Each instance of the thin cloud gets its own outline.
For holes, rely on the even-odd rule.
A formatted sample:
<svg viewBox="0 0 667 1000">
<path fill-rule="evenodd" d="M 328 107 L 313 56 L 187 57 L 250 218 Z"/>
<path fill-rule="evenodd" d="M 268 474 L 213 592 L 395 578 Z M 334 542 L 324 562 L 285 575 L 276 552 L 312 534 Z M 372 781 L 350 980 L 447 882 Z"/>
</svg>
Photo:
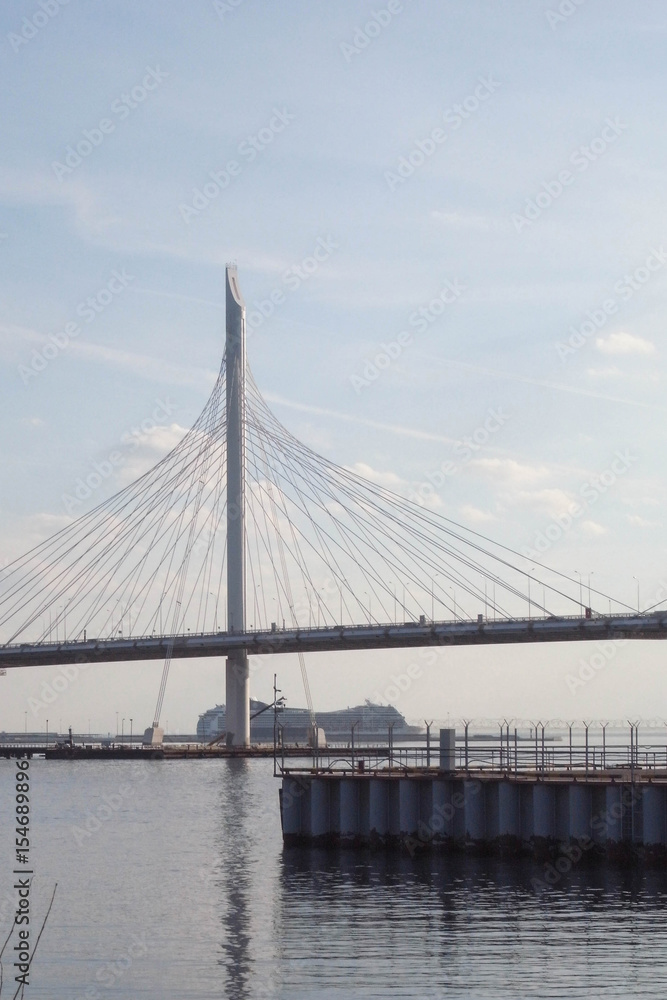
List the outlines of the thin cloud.
<svg viewBox="0 0 667 1000">
<path fill-rule="evenodd" d="M 369 481 L 374 482 L 389 489 L 396 490 L 406 484 L 405 481 L 394 472 L 377 470 L 363 462 L 358 462 L 350 466 L 344 466 L 349 470 Z"/>
<path fill-rule="evenodd" d="M 599 523 L 592 520 L 587 520 L 582 523 L 582 528 L 588 533 L 594 536 L 600 536 L 607 533 L 608 529 Z"/>
<path fill-rule="evenodd" d="M 225 311 L 225 303 L 192 296 L 186 294 L 146 288 L 136 287 L 131 290 L 136 293 L 190 302 L 210 306 L 219 310 Z"/>
<path fill-rule="evenodd" d="M 449 437 L 398 425 L 388 424 L 354 416 L 346 413 L 295 402 L 271 393 L 262 393 L 263 397 L 266 401 L 292 409 L 316 415 L 329 417 L 361 426 L 365 426 L 390 432 L 398 435 L 448 444 L 455 444 L 455 439 Z"/>
<path fill-rule="evenodd" d="M 661 522 L 647 520 L 638 515 L 627 515 L 627 520 L 633 525 L 645 529 L 661 528 L 662 526 Z"/>
<path fill-rule="evenodd" d="M 609 355 L 622 355 L 635 354 L 648 356 L 655 354 L 656 350 L 655 346 L 652 342 L 638 336 L 625 332 L 615 332 L 605 338 L 601 337 L 596 339 L 596 347 L 601 353 Z"/>
<path fill-rule="evenodd" d="M 548 388 L 573 394 L 595 398 L 640 408 L 664 410 L 663 407 L 611 395 L 552 382 L 495 370 L 462 362 L 426 354 L 420 354 L 424 359 L 494 377 Z"/>
<path fill-rule="evenodd" d="M 497 521 L 497 517 L 491 513 L 480 509 L 470 505 L 463 505 L 460 509 L 462 517 L 468 522 L 482 524 Z"/>
</svg>

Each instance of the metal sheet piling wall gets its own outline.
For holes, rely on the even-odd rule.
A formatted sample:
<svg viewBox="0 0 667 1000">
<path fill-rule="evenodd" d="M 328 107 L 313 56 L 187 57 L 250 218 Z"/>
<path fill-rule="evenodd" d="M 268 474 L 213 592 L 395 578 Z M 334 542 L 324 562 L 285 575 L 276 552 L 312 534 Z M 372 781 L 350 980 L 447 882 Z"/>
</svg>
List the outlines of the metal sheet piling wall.
<svg viewBox="0 0 667 1000">
<path fill-rule="evenodd" d="M 326 774 L 284 774 L 282 781 L 282 819 L 285 846 L 310 845 L 356 848 L 400 848 L 412 854 L 421 850 L 458 850 L 506 855 L 528 854 L 541 859 L 562 851 L 620 860 L 637 857 L 667 866 L 667 780 L 631 782 L 622 777 L 599 776 L 593 781 L 567 776 L 549 778 L 417 771 L 393 773 L 356 774 L 337 772 Z"/>
</svg>

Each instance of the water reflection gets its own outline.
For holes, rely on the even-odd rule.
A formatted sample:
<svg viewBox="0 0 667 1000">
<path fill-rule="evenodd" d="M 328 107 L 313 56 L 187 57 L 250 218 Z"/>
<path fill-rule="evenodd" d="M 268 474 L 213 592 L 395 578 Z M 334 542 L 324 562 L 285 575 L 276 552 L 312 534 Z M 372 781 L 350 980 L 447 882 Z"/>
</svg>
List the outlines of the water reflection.
<svg viewBox="0 0 667 1000">
<path fill-rule="evenodd" d="M 535 1000 L 545 998 L 662 1000 L 667 994 L 667 880 L 663 872 L 576 866 L 552 887 L 536 892 L 535 880 L 543 881 L 544 866 L 527 861 L 341 852 L 282 849 L 277 790 L 270 761 L 204 761 L 150 766 L 150 778 L 80 847 L 72 837 L 72 823 L 133 779 L 135 764 L 95 764 L 77 767 L 73 783 L 70 768 L 33 764 L 36 864 L 40 879 L 59 882 L 59 896 L 42 943 L 30 995 L 36 1000 L 65 1000 L 92 995 L 99 969 L 126 952 L 134 931 L 147 934 L 148 954 L 123 971 L 117 996 L 157 1000 L 382 1000 L 446 997 L 450 1000 Z M 0 843 L 13 843 L 11 812 L 0 810 Z M 0 801 L 11 800 L 13 770 L 0 768 Z"/>
<path fill-rule="evenodd" d="M 225 770 L 220 774 L 217 812 L 219 819 L 215 846 L 219 859 L 219 895 L 221 906 L 221 953 L 218 962 L 223 974 L 220 995 L 227 1000 L 258 1000 L 277 996 L 281 979 L 278 959 L 279 945 L 279 930 L 271 919 L 276 878 L 273 857 L 280 851 L 280 836 L 277 783 L 267 774 L 260 776 L 249 760 L 236 759 L 225 762 Z"/>
<path fill-rule="evenodd" d="M 506 861 L 462 856 L 410 858 L 404 855 L 296 850 L 284 851 L 280 861 L 280 905 L 284 960 L 290 971 L 290 997 L 307 997 L 324 978 L 330 997 L 440 997 L 482 1000 L 510 997 L 615 997 L 663 995 L 667 977 L 667 957 L 661 945 L 667 944 L 666 883 L 663 872 L 614 869 L 604 866 L 576 868 L 546 892 L 534 889 L 543 869 L 531 861 Z"/>
<path fill-rule="evenodd" d="M 231 759 L 226 762 L 226 773 L 221 783 L 218 806 L 219 836 L 216 846 L 220 856 L 220 880 L 223 903 L 221 956 L 219 963 L 223 973 L 221 996 L 226 996 L 233 1000 L 248 1000 L 252 994 L 251 980 L 252 974 L 250 951 L 250 875 L 252 867 L 249 851 L 249 830 L 251 819 L 249 812 L 248 779 L 248 762 L 243 759 Z"/>
</svg>

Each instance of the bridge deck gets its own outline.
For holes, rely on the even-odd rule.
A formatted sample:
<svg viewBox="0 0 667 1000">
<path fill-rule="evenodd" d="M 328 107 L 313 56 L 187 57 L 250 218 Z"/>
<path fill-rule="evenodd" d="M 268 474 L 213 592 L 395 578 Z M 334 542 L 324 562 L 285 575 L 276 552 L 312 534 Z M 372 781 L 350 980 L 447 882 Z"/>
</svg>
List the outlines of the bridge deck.
<svg viewBox="0 0 667 1000">
<path fill-rule="evenodd" d="M 174 658 L 225 656 L 244 648 L 250 655 L 439 646 L 618 640 L 623 639 L 667 639 L 667 611 L 643 615 L 613 615 L 592 617 L 557 617 L 522 619 L 436 622 L 292 628 L 268 631 L 223 632 L 169 636 L 118 637 L 109 639 L 75 639 L 52 643 L 7 644 L 0 647 L 0 668 L 163 659 L 168 655 Z"/>
</svg>

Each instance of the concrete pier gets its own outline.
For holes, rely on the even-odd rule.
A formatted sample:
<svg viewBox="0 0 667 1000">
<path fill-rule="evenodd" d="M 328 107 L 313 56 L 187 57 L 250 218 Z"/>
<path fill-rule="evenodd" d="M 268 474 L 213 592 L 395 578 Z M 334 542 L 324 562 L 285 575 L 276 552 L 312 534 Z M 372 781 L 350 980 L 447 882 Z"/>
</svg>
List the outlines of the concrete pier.
<svg viewBox="0 0 667 1000">
<path fill-rule="evenodd" d="M 461 851 L 507 855 L 527 854 L 542 860 L 564 852 L 567 857 L 595 856 L 623 862 L 635 858 L 667 866 L 667 771 L 628 776 L 598 771 L 593 777 L 575 773 L 546 775 L 477 774 L 417 769 L 410 771 L 342 772 L 283 774 L 281 796 L 284 841 L 286 846 L 315 844 L 355 848 L 400 848 L 412 854 L 422 850 Z"/>
</svg>

